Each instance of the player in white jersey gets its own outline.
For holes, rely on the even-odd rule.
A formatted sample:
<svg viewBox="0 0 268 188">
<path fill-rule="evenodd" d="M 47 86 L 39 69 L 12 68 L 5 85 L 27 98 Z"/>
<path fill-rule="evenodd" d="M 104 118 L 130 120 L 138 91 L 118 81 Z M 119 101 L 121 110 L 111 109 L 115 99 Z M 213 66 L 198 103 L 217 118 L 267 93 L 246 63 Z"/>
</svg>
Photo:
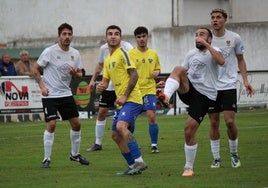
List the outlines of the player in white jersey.
<svg viewBox="0 0 268 188">
<path fill-rule="evenodd" d="M 235 114 L 237 111 L 237 96 L 236 91 L 237 87 L 236 85 L 238 73 L 237 67 L 239 68 L 243 81 L 245 87 L 248 95 L 252 96 L 254 92 L 253 88 L 248 81 L 247 76 L 247 70 L 245 61 L 243 55 L 244 51 L 244 47 L 241 38 L 238 34 L 231 31 L 225 29 L 225 24 L 227 20 L 227 13 L 222 9 L 214 9 L 211 13 L 211 24 L 213 28 L 213 36 L 212 45 L 218 47 L 222 50 L 225 61 L 224 66 L 219 67 L 219 73 L 217 81 L 217 86 L 218 94 L 215 108 L 209 111 L 210 125 L 210 137 L 211 149 L 213 156 L 213 160 L 210 168 L 219 168 L 221 164 L 220 153 L 220 133 L 219 129 L 220 119 L 220 112 L 224 111 L 223 112 L 225 121 L 227 128 L 227 132 L 229 139 L 229 146 L 231 158 L 231 163 L 232 167 L 237 168 L 241 166 L 241 163 L 238 154 L 238 132 L 237 127 L 235 121 Z"/>
<path fill-rule="evenodd" d="M 58 113 L 60 113 L 62 120 L 68 120 L 71 126 L 70 134 L 71 144 L 70 160 L 79 162 L 84 165 L 89 165 L 89 161 L 79 154 L 81 138 L 81 124 L 79 118 L 78 110 L 72 95 L 71 89 L 69 86 L 72 78 L 82 78 L 82 64 L 79 51 L 71 47 L 70 44 L 73 38 L 73 31 L 72 26 L 66 23 L 62 23 L 58 28 L 58 43 L 46 48 L 42 53 L 34 66 L 34 77 L 39 85 L 42 93 L 42 101 L 45 119 L 47 126 L 43 136 L 44 146 L 44 158 L 41 167 L 44 168 L 49 168 L 51 159 L 52 148 L 54 140 L 54 134 L 56 127 L 56 121 L 59 117 Z M 42 79 L 39 71 L 42 67 L 43 71 L 43 77 Z"/>
<path fill-rule="evenodd" d="M 166 103 L 176 90 L 180 98 L 185 104 L 189 105 L 189 115 L 185 125 L 185 144 L 184 146 L 186 162 L 182 176 L 194 176 L 193 167 L 197 150 L 197 142 L 195 136 L 197 129 L 211 106 L 213 106 L 217 96 L 216 85 L 216 81 L 218 69 L 218 65 L 224 65 L 224 59 L 219 49 L 215 48 L 211 46 L 212 34 L 208 28 L 201 28 L 196 31 L 196 48 L 191 50 L 187 54 L 182 66 L 176 66 L 173 70 L 166 82 L 164 90 L 165 98 Z"/>
<path fill-rule="evenodd" d="M 105 125 L 106 125 L 106 117 L 108 112 L 110 108 L 114 108 L 114 104 L 116 99 L 114 88 L 111 81 L 110 80 L 108 88 L 105 90 L 100 94 L 98 114 L 95 127 L 95 135 L 96 139 L 94 144 L 86 150 L 90 152 L 95 151 L 102 150 L 102 143 Z M 109 48 L 107 42 L 100 47 L 99 60 L 98 64 L 96 65 L 94 73 L 92 75 L 89 85 L 90 88 L 93 89 L 95 85 L 95 81 L 100 73 L 102 72 L 105 57 L 109 54 Z M 129 43 L 125 41 L 120 41 L 120 46 L 127 51 L 133 48 L 133 46 Z"/>
</svg>

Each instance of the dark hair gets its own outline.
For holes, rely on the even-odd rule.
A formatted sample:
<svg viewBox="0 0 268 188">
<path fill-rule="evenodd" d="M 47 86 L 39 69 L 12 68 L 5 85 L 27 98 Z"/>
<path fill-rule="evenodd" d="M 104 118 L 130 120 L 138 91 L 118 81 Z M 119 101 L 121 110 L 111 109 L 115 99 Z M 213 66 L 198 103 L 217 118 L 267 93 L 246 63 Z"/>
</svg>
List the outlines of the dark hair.
<svg viewBox="0 0 268 188">
<path fill-rule="evenodd" d="M 225 10 L 220 8 L 215 8 L 217 9 L 213 9 L 210 14 L 211 15 L 214 13 L 221 13 L 224 18 L 227 19 L 228 16 Z"/>
<path fill-rule="evenodd" d="M 120 34 L 120 37 L 122 35 L 121 30 L 121 28 L 119 26 L 115 25 L 111 25 L 107 27 L 106 31 L 106 35 L 107 35 L 107 31 L 110 29 L 115 29 L 119 30 Z"/>
<path fill-rule="evenodd" d="M 212 32 L 209 28 L 205 27 L 202 27 L 198 29 L 204 29 L 208 31 L 208 36 L 212 38 L 213 38 L 213 36 Z"/>
<path fill-rule="evenodd" d="M 71 31 L 71 33 L 73 33 L 73 29 L 71 25 L 67 23 L 65 23 L 61 24 L 58 28 L 58 35 L 60 35 L 63 30 L 63 29 L 67 29 Z"/>
<path fill-rule="evenodd" d="M 134 36 L 145 33 L 148 35 L 148 29 L 147 28 L 143 26 L 141 26 L 137 27 L 134 31 Z"/>
</svg>

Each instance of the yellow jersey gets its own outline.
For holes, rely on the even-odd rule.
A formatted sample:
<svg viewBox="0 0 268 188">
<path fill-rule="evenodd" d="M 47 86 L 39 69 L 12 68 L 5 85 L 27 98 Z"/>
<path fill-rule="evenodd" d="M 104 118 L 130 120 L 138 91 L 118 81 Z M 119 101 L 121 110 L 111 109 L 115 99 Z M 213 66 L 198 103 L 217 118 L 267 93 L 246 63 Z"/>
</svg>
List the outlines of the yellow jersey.
<svg viewBox="0 0 268 188">
<path fill-rule="evenodd" d="M 138 83 L 139 83 L 140 90 L 143 96 L 150 94 L 156 94 L 156 84 L 155 80 L 152 76 L 153 71 L 162 69 L 160 64 L 158 55 L 156 51 L 152 49 L 148 48 L 145 52 L 141 52 L 138 48 L 134 48 L 128 52 L 131 59 L 135 64 L 139 75 L 139 79 Z"/>
<path fill-rule="evenodd" d="M 103 77 L 108 79 L 111 80 L 114 86 L 115 92 L 117 97 L 124 95 L 124 93 L 127 88 L 130 79 L 130 75 L 127 73 L 127 69 L 134 68 L 136 68 L 135 64 L 131 62 L 127 52 L 123 49 L 121 48 L 117 48 L 113 53 L 112 55 L 109 55 L 105 58 L 104 63 L 103 73 Z M 138 82 L 130 94 L 127 99 L 127 102 L 135 102 L 133 103 L 143 104 L 141 92 L 140 93 Z"/>
</svg>

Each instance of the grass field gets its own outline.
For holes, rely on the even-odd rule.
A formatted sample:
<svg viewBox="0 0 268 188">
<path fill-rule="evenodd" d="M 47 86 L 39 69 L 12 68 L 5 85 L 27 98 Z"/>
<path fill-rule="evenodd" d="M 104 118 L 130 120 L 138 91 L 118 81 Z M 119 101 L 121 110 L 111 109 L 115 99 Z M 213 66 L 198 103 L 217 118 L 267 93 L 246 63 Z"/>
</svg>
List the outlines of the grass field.
<svg viewBox="0 0 268 188">
<path fill-rule="evenodd" d="M 148 169 L 140 175 L 120 177 L 116 176 L 116 171 L 126 170 L 126 164 L 117 147 L 110 137 L 110 130 L 111 118 L 108 118 L 108 122 L 105 130 L 105 135 L 102 151 L 89 153 L 85 151 L 95 140 L 94 135 L 95 123 L 95 119 L 82 120 L 82 133 L 81 154 L 88 158 L 91 163 L 89 166 L 83 166 L 78 163 L 69 161 L 70 143 L 68 122 L 58 122 L 53 149 L 50 169 L 41 169 L 40 167 L 43 156 L 43 134 L 45 127 L 44 122 L 17 123 L 0 124 L 0 187 L 6 188 L 13 187 L 18 188 L 67 187 L 86 188 L 97 187 L 101 188 L 120 187 L 137 188 L 170 187 L 175 188 L 179 187 L 188 188 L 192 187 L 196 188 L 223 187 L 234 188 L 238 187 L 249 188 L 261 188 L 268 187 L 268 162 L 267 158 L 268 154 L 268 110 L 260 109 L 261 110 L 242 111 L 238 112 L 236 120 L 239 128 L 239 153 L 242 165 L 241 168 L 233 169 L 231 166 L 225 125 L 221 124 L 221 155 L 223 167 L 219 169 L 211 169 L 210 166 L 212 156 L 210 151 L 208 118 L 206 118 L 200 127 L 197 134 L 198 146 L 198 150 L 194 168 L 196 176 L 192 177 L 181 177 L 185 160 L 183 147 L 184 143 L 184 134 L 183 132 L 186 115 L 174 116 L 158 115 L 159 129 L 159 147 L 160 153 L 154 155 L 150 151 L 150 146 L 147 123 L 144 116 L 140 116 L 137 121 L 136 126 L 135 135 L 141 147 L 142 154 L 144 159 L 148 165 Z"/>
</svg>

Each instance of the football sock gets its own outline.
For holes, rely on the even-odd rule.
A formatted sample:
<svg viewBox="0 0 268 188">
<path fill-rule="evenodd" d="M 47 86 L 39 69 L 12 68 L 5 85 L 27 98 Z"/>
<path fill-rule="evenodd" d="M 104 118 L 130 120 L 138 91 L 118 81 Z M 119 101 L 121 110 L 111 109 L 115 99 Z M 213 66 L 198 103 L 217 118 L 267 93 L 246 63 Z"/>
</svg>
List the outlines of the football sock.
<svg viewBox="0 0 268 188">
<path fill-rule="evenodd" d="M 131 155 L 134 160 L 139 158 L 140 156 L 141 158 L 141 155 L 139 147 L 136 141 L 132 141 L 134 142 L 130 142 L 127 144 L 130 151 Z"/>
<path fill-rule="evenodd" d="M 151 140 L 151 145 L 153 146 L 157 145 L 158 141 L 158 136 L 159 128 L 157 123 L 155 124 L 149 124 L 149 132 Z"/>
<path fill-rule="evenodd" d="M 229 145 L 230 153 L 234 154 L 238 154 L 238 138 L 234 140 L 230 140 L 229 138 Z"/>
<path fill-rule="evenodd" d="M 130 152 L 128 153 L 122 153 L 122 155 L 125 159 L 126 160 L 129 167 L 132 167 L 130 166 L 134 165 L 135 162 L 133 158 L 132 157 L 131 153 Z"/>
<path fill-rule="evenodd" d="M 74 156 L 78 154 L 79 153 L 81 138 L 81 131 L 76 131 L 70 130 L 71 147 L 71 154 Z"/>
<path fill-rule="evenodd" d="M 213 157 L 213 159 L 220 159 L 220 139 L 216 140 L 210 140 L 211 150 Z"/>
<path fill-rule="evenodd" d="M 95 143 L 99 145 L 102 145 L 103 136 L 106 123 L 106 120 L 102 121 L 97 120 L 96 122 L 95 131 L 96 140 Z"/>
<path fill-rule="evenodd" d="M 174 92 L 178 90 L 179 86 L 179 82 L 176 80 L 172 78 L 168 78 L 166 81 L 166 82 L 164 90 L 165 95 L 170 99 Z"/>
<path fill-rule="evenodd" d="M 51 133 L 46 130 L 45 129 L 43 137 L 44 145 L 44 160 L 46 159 L 50 160 L 51 152 L 52 152 L 52 148 L 54 140 L 54 133 Z"/>
<path fill-rule="evenodd" d="M 196 144 L 192 146 L 190 146 L 185 143 L 184 148 L 185 152 L 186 162 L 184 168 L 187 169 L 193 169 L 193 167 L 196 155 L 197 150 L 197 146 L 199 145 Z"/>
</svg>

